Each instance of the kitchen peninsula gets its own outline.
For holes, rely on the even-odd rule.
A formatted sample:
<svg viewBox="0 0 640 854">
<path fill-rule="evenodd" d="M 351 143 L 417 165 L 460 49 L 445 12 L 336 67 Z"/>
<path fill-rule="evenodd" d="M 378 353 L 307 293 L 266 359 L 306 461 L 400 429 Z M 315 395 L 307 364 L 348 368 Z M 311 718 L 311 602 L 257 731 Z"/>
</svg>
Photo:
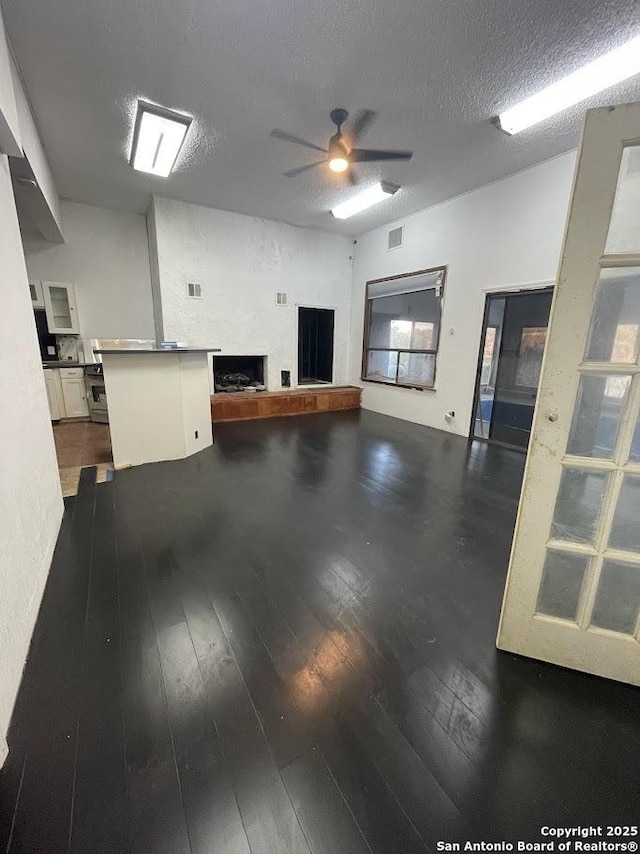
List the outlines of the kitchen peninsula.
<svg viewBox="0 0 640 854">
<path fill-rule="evenodd" d="M 208 352 L 219 352 L 219 348 L 147 348 L 143 349 L 97 349 L 93 352 L 101 356 L 109 408 L 110 427 L 114 466 L 119 469 L 146 463 L 185 458 L 210 446 L 212 441 Z"/>
</svg>

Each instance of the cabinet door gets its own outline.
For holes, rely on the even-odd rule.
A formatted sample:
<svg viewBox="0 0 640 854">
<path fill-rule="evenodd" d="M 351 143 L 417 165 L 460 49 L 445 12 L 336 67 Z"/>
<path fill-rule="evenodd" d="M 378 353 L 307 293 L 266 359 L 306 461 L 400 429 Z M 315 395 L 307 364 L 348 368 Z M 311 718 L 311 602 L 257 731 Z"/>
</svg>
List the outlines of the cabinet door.
<svg viewBox="0 0 640 854">
<path fill-rule="evenodd" d="M 75 292 L 72 285 L 63 283 L 42 281 L 42 285 L 44 301 L 49 331 L 54 334 L 79 334 L 79 327 L 76 305 Z"/>
<path fill-rule="evenodd" d="M 88 407 L 86 397 L 84 381 L 82 377 L 71 377 L 73 378 L 62 377 L 62 387 L 64 402 L 66 413 L 66 417 L 83 417 L 88 415 Z"/>
<path fill-rule="evenodd" d="M 47 396 L 50 412 L 50 416 L 52 421 L 58 420 L 62 417 L 59 408 L 54 372 L 50 370 L 46 370 L 44 371 Z"/>
<path fill-rule="evenodd" d="M 31 280 L 29 283 L 29 289 L 33 308 L 43 309 L 45 307 L 43 295 L 42 282 L 38 280 Z"/>
</svg>

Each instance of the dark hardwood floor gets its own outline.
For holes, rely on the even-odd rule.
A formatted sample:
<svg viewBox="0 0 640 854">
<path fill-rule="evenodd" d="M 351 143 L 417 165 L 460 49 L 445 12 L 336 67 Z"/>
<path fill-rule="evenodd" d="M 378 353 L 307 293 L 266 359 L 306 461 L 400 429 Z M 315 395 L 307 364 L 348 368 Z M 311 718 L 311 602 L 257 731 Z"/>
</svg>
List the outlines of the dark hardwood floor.
<svg viewBox="0 0 640 854">
<path fill-rule="evenodd" d="M 640 693 L 636 689 L 497 652 L 494 641 L 524 460 L 517 452 L 478 444 L 367 411 L 217 425 L 215 446 L 186 461 L 151 465 L 117 473 L 113 481 L 96 485 L 94 471 L 83 469 L 78 497 L 69 500 L 9 735 L 10 755 L 0 775 L 0 851 L 17 852 L 281 854 L 381 854 L 435 851 L 438 841 L 540 840 L 541 825 L 634 824 L 640 814 Z"/>
</svg>

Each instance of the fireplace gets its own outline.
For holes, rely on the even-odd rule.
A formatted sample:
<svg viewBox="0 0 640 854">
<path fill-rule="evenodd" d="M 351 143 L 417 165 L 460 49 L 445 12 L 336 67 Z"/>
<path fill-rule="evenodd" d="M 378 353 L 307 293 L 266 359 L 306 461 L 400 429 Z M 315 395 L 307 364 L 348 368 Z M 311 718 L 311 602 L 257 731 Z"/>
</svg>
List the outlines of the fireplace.
<svg viewBox="0 0 640 854">
<path fill-rule="evenodd" d="M 266 390 L 265 379 L 265 356 L 225 356 L 213 355 L 214 391 L 228 393 L 247 391 L 262 391 Z"/>
</svg>

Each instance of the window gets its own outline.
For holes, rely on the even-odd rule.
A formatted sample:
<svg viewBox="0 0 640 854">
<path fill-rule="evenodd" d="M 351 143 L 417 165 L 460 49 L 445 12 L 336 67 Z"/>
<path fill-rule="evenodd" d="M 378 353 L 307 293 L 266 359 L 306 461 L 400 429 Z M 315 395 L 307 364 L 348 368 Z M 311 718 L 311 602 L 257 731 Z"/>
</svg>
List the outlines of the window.
<svg viewBox="0 0 640 854">
<path fill-rule="evenodd" d="M 430 389 L 435 384 L 436 361 L 441 319 L 441 305 L 446 269 L 441 267 L 386 279 L 374 280 L 367 283 L 362 379 L 390 384 Z"/>
</svg>

